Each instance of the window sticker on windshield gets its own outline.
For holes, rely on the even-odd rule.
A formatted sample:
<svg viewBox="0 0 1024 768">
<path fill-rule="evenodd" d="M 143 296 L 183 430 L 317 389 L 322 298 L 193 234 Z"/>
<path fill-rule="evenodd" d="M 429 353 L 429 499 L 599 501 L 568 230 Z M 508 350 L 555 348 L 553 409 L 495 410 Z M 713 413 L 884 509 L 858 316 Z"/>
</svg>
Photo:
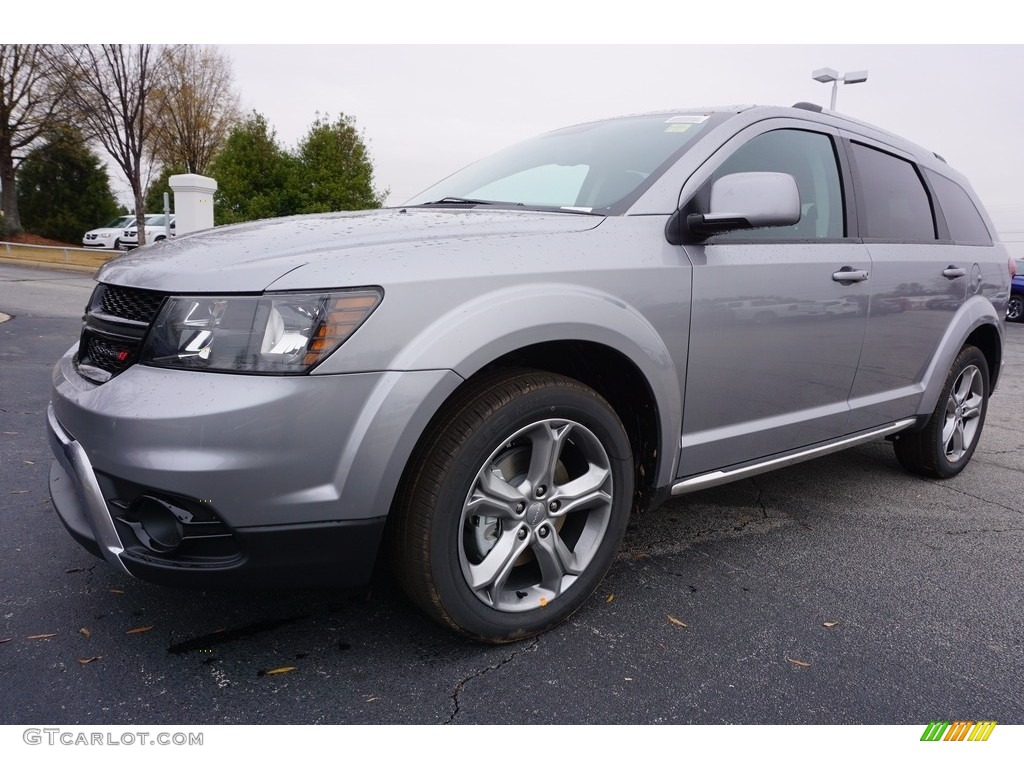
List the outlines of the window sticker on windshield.
<svg viewBox="0 0 1024 768">
<path fill-rule="evenodd" d="M 669 118 L 664 122 L 672 124 L 699 124 L 704 122 L 708 119 L 709 115 L 678 115 Z"/>
<path fill-rule="evenodd" d="M 667 126 L 664 132 L 686 132 L 693 126 L 690 124 L 675 123 Z"/>
</svg>

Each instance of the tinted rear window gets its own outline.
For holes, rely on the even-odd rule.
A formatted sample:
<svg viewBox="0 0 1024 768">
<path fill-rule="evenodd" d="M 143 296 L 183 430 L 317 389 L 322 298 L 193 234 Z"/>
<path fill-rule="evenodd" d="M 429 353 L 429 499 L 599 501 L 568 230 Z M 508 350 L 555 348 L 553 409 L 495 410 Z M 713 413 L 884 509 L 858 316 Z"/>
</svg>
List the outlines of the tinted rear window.
<svg viewBox="0 0 1024 768">
<path fill-rule="evenodd" d="M 862 236 L 874 239 L 909 241 L 934 241 L 936 237 L 935 224 L 928 194 L 914 165 L 902 158 L 853 142 L 852 149 L 858 172 L 860 191 L 859 201 L 862 214 L 863 227 Z"/>
<path fill-rule="evenodd" d="M 951 239 L 956 243 L 976 245 L 991 245 L 993 241 L 990 233 L 978 210 L 967 192 L 955 182 L 941 175 L 925 169 L 925 174 L 934 191 L 950 232 Z"/>
</svg>

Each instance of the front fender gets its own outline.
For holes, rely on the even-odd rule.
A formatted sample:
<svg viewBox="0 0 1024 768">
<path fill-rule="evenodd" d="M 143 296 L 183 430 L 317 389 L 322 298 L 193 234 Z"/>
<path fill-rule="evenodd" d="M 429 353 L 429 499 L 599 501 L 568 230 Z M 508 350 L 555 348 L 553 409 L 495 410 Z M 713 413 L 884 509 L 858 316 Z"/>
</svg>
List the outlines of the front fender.
<svg viewBox="0 0 1024 768">
<path fill-rule="evenodd" d="M 676 364 L 659 333 L 638 310 L 612 295 L 598 290 L 567 284 L 549 283 L 501 289 L 479 296 L 441 315 L 398 352 L 388 367 L 392 370 L 450 370 L 467 379 L 498 358 L 529 346 L 553 341 L 581 341 L 597 343 L 615 350 L 631 360 L 645 378 L 657 402 L 662 440 L 661 456 L 674 459 L 660 463 L 658 485 L 670 483 L 681 430 L 682 395 Z"/>
</svg>

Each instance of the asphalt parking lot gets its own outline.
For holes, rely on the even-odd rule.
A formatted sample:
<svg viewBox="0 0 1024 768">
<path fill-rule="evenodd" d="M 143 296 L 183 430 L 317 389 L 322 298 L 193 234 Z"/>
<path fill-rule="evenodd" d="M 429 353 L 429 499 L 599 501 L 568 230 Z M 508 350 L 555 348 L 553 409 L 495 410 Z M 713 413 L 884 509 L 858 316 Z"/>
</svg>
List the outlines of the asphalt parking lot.
<svg viewBox="0 0 1024 768">
<path fill-rule="evenodd" d="M 615 724 L 700 723 L 926 724 L 936 718 L 1024 723 L 1024 641 L 1022 637 L 1024 553 L 1024 324 L 1007 327 L 1006 362 L 978 450 L 968 470 L 948 482 L 929 481 L 904 474 L 884 441 L 683 498 L 633 520 L 618 559 L 600 590 L 570 622 L 538 638 L 503 647 L 483 646 L 457 638 L 418 615 L 383 571 L 367 589 L 356 591 L 201 592 L 169 589 L 130 580 L 85 552 L 67 535 L 49 503 L 46 480 L 50 459 L 44 428 L 50 368 L 75 338 L 90 284 L 86 276 L 1 266 L 0 311 L 12 316 L 0 329 L 0 724 L 63 723 Z"/>
</svg>

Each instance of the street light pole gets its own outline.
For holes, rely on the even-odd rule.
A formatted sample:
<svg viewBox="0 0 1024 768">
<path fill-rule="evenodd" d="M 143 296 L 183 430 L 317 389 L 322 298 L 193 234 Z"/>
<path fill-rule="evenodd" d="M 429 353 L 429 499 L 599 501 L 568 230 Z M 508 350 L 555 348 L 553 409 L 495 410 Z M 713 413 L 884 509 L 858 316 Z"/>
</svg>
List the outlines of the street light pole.
<svg viewBox="0 0 1024 768">
<path fill-rule="evenodd" d="M 812 79 L 822 83 L 832 83 L 830 107 L 830 110 L 834 111 L 836 107 L 838 85 L 841 80 L 845 84 L 853 84 L 865 82 L 868 77 L 868 70 L 848 72 L 841 77 L 836 70 L 829 68 L 822 68 L 812 71 Z"/>
</svg>

